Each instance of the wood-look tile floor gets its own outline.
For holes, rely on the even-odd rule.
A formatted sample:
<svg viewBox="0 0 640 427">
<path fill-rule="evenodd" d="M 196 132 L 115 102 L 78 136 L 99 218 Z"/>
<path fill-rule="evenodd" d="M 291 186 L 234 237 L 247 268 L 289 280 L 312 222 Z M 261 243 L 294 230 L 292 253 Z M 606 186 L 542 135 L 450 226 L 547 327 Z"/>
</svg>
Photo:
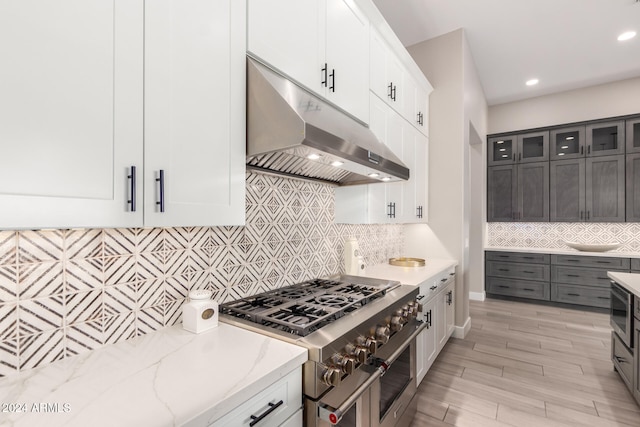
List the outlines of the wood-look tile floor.
<svg viewBox="0 0 640 427">
<path fill-rule="evenodd" d="M 604 314 L 531 304 L 498 300 L 487 300 L 483 302 L 470 301 L 471 330 L 465 339 L 451 338 L 436 360 L 418 389 L 418 410 L 412 427 L 439 426 L 467 426 L 472 427 L 497 426 L 538 427 L 575 426 L 640 426 L 640 410 L 610 362 L 610 330 L 608 314 Z"/>
</svg>

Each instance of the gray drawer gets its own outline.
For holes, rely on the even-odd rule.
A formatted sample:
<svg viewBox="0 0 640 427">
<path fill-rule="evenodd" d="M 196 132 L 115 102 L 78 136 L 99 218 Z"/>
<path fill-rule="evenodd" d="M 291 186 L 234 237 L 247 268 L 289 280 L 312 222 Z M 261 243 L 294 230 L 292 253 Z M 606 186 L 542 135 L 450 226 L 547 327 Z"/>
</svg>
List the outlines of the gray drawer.
<svg viewBox="0 0 640 427">
<path fill-rule="evenodd" d="M 632 391 L 633 389 L 633 361 L 634 359 L 632 353 L 626 347 L 618 337 L 616 333 L 612 331 L 612 338 L 611 347 L 612 361 L 619 374 L 625 383 L 628 389 Z"/>
<path fill-rule="evenodd" d="M 610 308 L 610 289 L 606 288 L 593 287 L 574 285 L 551 283 L 551 301 L 595 307 L 606 308 Z"/>
<path fill-rule="evenodd" d="M 486 265 L 486 275 L 496 277 L 545 281 L 550 281 L 550 266 L 542 264 L 527 264 L 504 262 L 488 261 Z"/>
<path fill-rule="evenodd" d="M 494 294 L 517 297 L 544 300 L 549 300 L 550 296 L 550 286 L 548 282 L 540 282 L 532 281 L 507 279 L 494 277 L 488 277 L 486 284 L 486 292 L 490 294 Z"/>
<path fill-rule="evenodd" d="M 585 267 L 597 267 L 612 270 L 610 269 L 629 270 L 630 268 L 630 258 L 619 258 L 605 257 L 585 256 L 561 255 L 551 255 L 551 265 L 571 265 Z"/>
<path fill-rule="evenodd" d="M 631 265 L 631 270 L 640 271 L 640 259 L 636 258 L 632 258 L 630 261 Z"/>
<path fill-rule="evenodd" d="M 526 253 L 508 252 L 504 252 L 486 251 L 485 257 L 487 261 L 503 261 L 516 262 L 529 263 L 550 264 L 550 254 Z M 640 263 L 639 266 L 640 269 Z"/>
<path fill-rule="evenodd" d="M 555 282 L 580 285 L 606 288 L 609 289 L 611 280 L 607 275 L 607 271 L 618 271 L 620 270 L 609 269 L 587 268 L 579 267 L 557 266 L 551 266 L 551 281 Z"/>
</svg>

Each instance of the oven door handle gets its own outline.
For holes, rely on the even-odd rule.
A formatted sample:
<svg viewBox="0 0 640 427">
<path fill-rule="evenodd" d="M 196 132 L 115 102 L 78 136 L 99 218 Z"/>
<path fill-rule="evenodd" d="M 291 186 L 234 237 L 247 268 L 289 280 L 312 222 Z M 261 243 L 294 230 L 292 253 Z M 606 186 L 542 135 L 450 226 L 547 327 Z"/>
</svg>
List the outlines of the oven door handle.
<svg viewBox="0 0 640 427">
<path fill-rule="evenodd" d="M 402 353 L 411 342 L 427 327 L 427 323 L 420 323 L 416 329 L 396 351 L 390 355 L 388 359 L 380 364 L 365 382 L 356 389 L 339 407 L 335 408 L 321 401 L 318 402 L 319 416 L 320 418 L 329 422 L 334 426 L 341 420 L 344 415 L 362 395 L 365 392 L 386 372 L 391 365 Z"/>
</svg>

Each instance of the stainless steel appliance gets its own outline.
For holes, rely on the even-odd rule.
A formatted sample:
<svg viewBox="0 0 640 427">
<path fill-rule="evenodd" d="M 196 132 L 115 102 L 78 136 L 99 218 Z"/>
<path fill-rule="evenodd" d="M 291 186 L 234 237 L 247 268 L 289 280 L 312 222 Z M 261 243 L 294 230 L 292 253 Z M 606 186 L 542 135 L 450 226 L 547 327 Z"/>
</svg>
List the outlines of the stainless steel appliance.
<svg viewBox="0 0 640 427">
<path fill-rule="evenodd" d="M 369 128 L 334 106 L 329 104 L 272 69 L 252 58 L 247 58 L 247 165 L 251 168 L 321 180 L 340 185 L 349 185 L 408 180 L 410 171 L 390 149 L 380 142 Z"/>
<path fill-rule="evenodd" d="M 613 280 L 611 283 L 611 295 L 610 322 L 611 326 L 620 339 L 629 349 L 633 349 L 633 335 L 634 299 L 632 294 Z"/>
<path fill-rule="evenodd" d="M 415 338 L 426 326 L 417 319 L 421 307 L 416 300 L 418 289 L 398 282 L 353 276 L 342 276 L 329 279 L 315 279 L 220 305 L 220 321 L 243 327 L 305 347 L 309 350 L 309 359 L 303 367 L 303 388 L 306 426 L 390 426 L 409 425 L 415 412 L 415 405 L 410 405 L 416 390 Z"/>
</svg>

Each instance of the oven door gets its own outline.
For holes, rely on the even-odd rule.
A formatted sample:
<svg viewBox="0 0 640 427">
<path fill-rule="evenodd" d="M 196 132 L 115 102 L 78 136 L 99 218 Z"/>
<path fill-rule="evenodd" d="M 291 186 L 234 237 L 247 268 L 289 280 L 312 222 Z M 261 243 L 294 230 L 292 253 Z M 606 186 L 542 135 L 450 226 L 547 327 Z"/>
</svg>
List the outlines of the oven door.
<svg viewBox="0 0 640 427">
<path fill-rule="evenodd" d="M 610 323 L 612 328 L 628 348 L 633 348 L 632 337 L 632 327 L 631 320 L 633 315 L 632 298 L 631 294 L 625 289 L 612 280 L 611 285 L 611 296 Z"/>
<path fill-rule="evenodd" d="M 411 422 L 416 411 L 416 406 L 412 402 L 417 389 L 416 368 L 416 335 L 412 335 L 411 339 L 407 341 L 385 362 L 388 366 L 385 373 L 371 387 L 371 412 L 372 426 L 384 427 L 399 426 L 408 426 Z"/>
</svg>

